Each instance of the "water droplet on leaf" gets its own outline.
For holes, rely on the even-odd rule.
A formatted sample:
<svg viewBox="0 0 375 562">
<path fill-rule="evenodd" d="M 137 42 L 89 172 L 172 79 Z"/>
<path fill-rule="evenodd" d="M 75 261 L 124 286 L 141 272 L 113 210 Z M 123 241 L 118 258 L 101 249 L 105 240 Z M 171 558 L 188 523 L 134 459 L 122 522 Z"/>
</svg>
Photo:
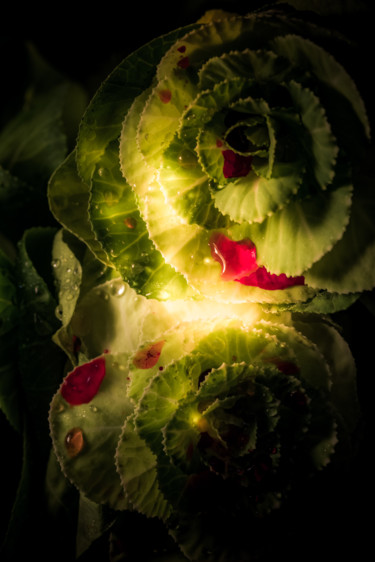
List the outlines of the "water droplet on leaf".
<svg viewBox="0 0 375 562">
<path fill-rule="evenodd" d="M 197 163 L 197 159 L 194 153 L 187 149 L 183 149 L 178 158 L 179 165 L 183 168 L 189 168 L 196 167 Z"/>
<path fill-rule="evenodd" d="M 84 442 L 82 430 L 77 427 L 70 429 L 65 438 L 65 446 L 68 456 L 72 458 L 78 455 L 82 450 L 84 446 Z"/>
<path fill-rule="evenodd" d="M 105 168 L 104 167 L 100 167 L 98 170 L 98 174 L 99 176 L 104 178 L 108 176 L 109 174 L 108 170 Z"/>
<path fill-rule="evenodd" d="M 110 287 L 110 291 L 113 296 L 120 297 L 123 295 L 124 295 L 125 291 L 126 288 L 124 282 L 119 280 L 112 283 Z"/>
</svg>

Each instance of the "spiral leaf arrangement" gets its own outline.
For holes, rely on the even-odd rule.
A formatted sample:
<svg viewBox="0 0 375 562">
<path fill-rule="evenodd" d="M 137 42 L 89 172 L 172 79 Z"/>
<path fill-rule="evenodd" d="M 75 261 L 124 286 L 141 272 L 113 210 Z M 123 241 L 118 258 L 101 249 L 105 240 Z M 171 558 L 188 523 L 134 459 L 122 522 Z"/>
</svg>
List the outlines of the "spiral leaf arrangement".
<svg viewBox="0 0 375 562">
<path fill-rule="evenodd" d="M 324 30 L 272 10 L 243 17 L 234 17 L 183 28 L 151 42 L 121 63 L 97 92 L 82 121 L 76 151 L 55 174 L 49 189 L 51 207 L 59 221 L 87 242 L 100 259 L 120 272 L 124 280 L 141 294 L 162 300 L 187 297 L 200 298 L 208 297 L 227 302 L 260 302 L 269 305 L 329 312 L 349 305 L 360 292 L 374 288 L 374 228 L 369 218 L 373 212 L 370 181 L 363 169 L 369 145 L 370 130 L 365 107 L 353 79 L 327 48 L 335 50 L 340 42 Z M 76 207 L 72 215 L 70 203 L 73 197 Z"/>
<path fill-rule="evenodd" d="M 185 559 L 211 562 L 248 560 L 248 552 L 257 552 L 257 528 L 264 535 L 269 514 L 282 505 L 292 489 L 315 472 L 349 454 L 358 416 L 354 362 L 349 348 L 331 322 L 314 314 L 342 310 L 375 285 L 375 228 L 370 218 L 375 206 L 365 165 L 370 144 L 370 129 L 365 106 L 354 82 L 335 54 L 348 47 L 342 38 L 276 9 L 249 15 L 220 18 L 182 28 L 156 39 L 124 60 L 101 86 L 83 117 L 75 150 L 54 173 L 48 186 L 51 211 L 65 228 L 54 238 L 54 260 L 64 257 L 65 267 L 55 267 L 61 325 L 53 340 L 70 356 L 70 368 L 50 407 L 50 427 L 54 448 L 64 473 L 86 498 L 121 513 L 128 510 L 163 521 Z M 250 520 L 254 533 L 247 533 Z"/>
<path fill-rule="evenodd" d="M 293 486 L 345 453 L 357 422 L 358 408 L 355 387 L 355 367 L 349 348 L 331 324 L 302 316 L 293 322 L 289 314 L 277 321 L 260 316 L 256 308 L 243 319 L 201 312 L 201 319 L 173 324 L 164 304 L 139 297 L 117 279 L 90 290 L 65 329 L 66 335 L 76 330 L 75 352 L 81 360 L 66 377 L 51 404 L 50 425 L 55 451 L 66 476 L 92 501 L 106 504 L 116 510 L 133 509 L 144 515 L 162 519 L 187 558 L 193 560 L 240 560 L 256 542 L 255 536 L 236 537 L 252 519 L 255 523 L 282 504 Z M 118 317 L 133 304 L 145 319 L 144 328 L 133 326 L 133 342 L 121 345 L 117 336 L 100 344 L 111 346 L 105 350 L 92 340 L 82 323 L 92 309 L 90 322 L 99 314 Z M 150 327 L 149 320 L 156 315 L 160 321 Z M 329 339 L 332 345 L 321 345 Z"/>
</svg>

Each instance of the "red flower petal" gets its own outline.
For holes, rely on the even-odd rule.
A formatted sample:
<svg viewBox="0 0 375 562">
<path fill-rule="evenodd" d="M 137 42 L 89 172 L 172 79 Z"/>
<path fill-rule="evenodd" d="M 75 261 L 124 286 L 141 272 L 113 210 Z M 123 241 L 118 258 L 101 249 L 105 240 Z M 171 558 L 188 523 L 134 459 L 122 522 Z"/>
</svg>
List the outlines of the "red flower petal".
<svg viewBox="0 0 375 562">
<path fill-rule="evenodd" d="M 222 270 L 221 276 L 223 280 L 235 280 L 239 277 L 250 274 L 255 271 L 258 267 L 256 263 L 256 252 L 255 245 L 249 240 L 244 240 L 237 242 L 231 240 L 222 234 L 214 234 L 210 241 L 211 253 L 213 258 L 221 264 Z"/>
<path fill-rule="evenodd" d="M 284 274 L 272 274 L 264 267 L 259 267 L 256 261 L 256 248 L 252 241 L 248 239 L 237 241 L 231 240 L 223 234 L 218 233 L 213 235 L 210 241 L 211 256 L 222 265 L 221 279 L 228 281 L 237 281 L 244 285 L 257 287 L 268 290 L 279 290 L 298 285 L 304 285 L 305 281 L 303 276 L 289 277 Z"/>
<path fill-rule="evenodd" d="M 143 369 L 147 369 L 152 367 L 156 365 L 158 361 L 161 354 L 162 349 L 165 343 L 165 340 L 162 340 L 151 345 L 138 351 L 135 355 L 133 359 L 133 364 L 138 368 Z"/>
<path fill-rule="evenodd" d="M 248 156 L 241 155 L 236 153 L 231 150 L 224 150 L 222 152 L 224 159 L 223 174 L 225 178 L 240 177 L 244 177 L 249 173 L 251 169 L 252 157 Z"/>
<path fill-rule="evenodd" d="M 265 267 L 260 267 L 250 275 L 236 279 L 239 283 L 249 286 L 254 286 L 268 290 L 279 290 L 298 285 L 304 285 L 305 281 L 303 276 L 292 277 L 288 277 L 283 273 L 279 275 L 269 273 Z"/>
<path fill-rule="evenodd" d="M 99 389 L 106 372 L 105 360 L 102 356 L 75 368 L 65 379 L 60 390 L 62 396 L 70 405 L 78 405 L 90 402 L 95 396 Z"/>
</svg>

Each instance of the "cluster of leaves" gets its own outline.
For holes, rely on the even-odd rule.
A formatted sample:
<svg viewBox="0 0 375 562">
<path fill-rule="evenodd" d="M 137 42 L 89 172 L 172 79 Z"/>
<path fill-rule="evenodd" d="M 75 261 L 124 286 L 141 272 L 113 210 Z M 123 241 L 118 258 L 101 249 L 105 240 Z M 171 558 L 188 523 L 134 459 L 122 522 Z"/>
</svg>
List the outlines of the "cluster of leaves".
<svg viewBox="0 0 375 562">
<path fill-rule="evenodd" d="M 50 175 L 66 156 L 71 146 L 78 121 L 86 104 L 86 95 L 81 87 L 65 79 L 43 60 L 32 45 L 18 45 L 20 51 L 15 53 L 13 40 L 9 39 L 3 46 L 5 51 L 13 49 L 15 61 L 25 72 L 25 83 L 18 85 L 17 97 L 12 98 L 14 107 L 7 107 L 2 116 L 3 125 L 0 136 L 0 386 L 1 429 L 7 458 L 4 464 L 4 477 L 8 483 L 3 504 L 6 517 L 1 533 L 1 542 L 5 541 L 1 556 L 11 558 L 13 552 L 19 552 L 19 533 L 29 547 L 35 543 L 36 529 L 30 522 L 30 513 L 36 510 L 36 520 L 52 533 L 48 526 L 43 493 L 46 467 L 50 453 L 50 443 L 47 414 L 51 397 L 60 383 L 64 370 L 65 356 L 51 340 L 60 323 L 55 313 L 57 302 L 51 265 L 52 244 L 57 229 L 48 207 L 46 187 Z"/>
<path fill-rule="evenodd" d="M 370 176 L 364 171 L 369 152 L 370 127 L 362 99 L 352 78 L 334 56 L 344 58 L 350 49 L 345 40 L 294 16 L 273 9 L 243 17 L 229 17 L 183 28 L 155 40 L 126 58 L 102 85 L 82 119 L 76 150 L 55 174 L 49 189 L 50 206 L 59 222 L 89 244 L 99 258 L 118 270 L 125 281 L 142 294 L 163 300 L 193 296 L 203 296 L 231 302 L 257 302 L 327 312 L 350 305 L 360 292 L 374 288 L 374 233 Z M 225 239 L 240 247 L 253 244 L 254 258 L 233 268 L 223 249 Z"/>
<path fill-rule="evenodd" d="M 291 488 L 332 461 L 351 457 L 352 438 L 359 416 L 354 362 L 349 348 L 332 324 L 304 316 L 293 318 L 286 312 L 283 317 L 268 318 L 255 306 L 239 307 L 200 305 L 194 311 L 190 302 L 164 303 L 140 296 L 118 277 L 91 287 L 84 287 L 71 314 L 64 314 L 73 296 L 61 300 L 64 322 L 55 339 L 71 358 L 74 368 L 67 375 L 52 401 L 50 413 L 51 434 L 56 454 L 64 473 L 87 499 L 117 511 L 131 510 L 163 521 L 188 560 L 245 560 L 251 549 L 254 554 L 264 548 L 255 533 L 244 532 L 249 522 L 267 528 L 267 515 L 284 501 Z M 59 263 L 60 282 L 64 287 L 66 274 L 73 264 Z"/>
<path fill-rule="evenodd" d="M 272 531 L 280 540 L 287 526 L 277 508 L 302 490 L 302 507 L 309 494 L 304 483 L 311 474 L 320 475 L 350 459 L 359 413 L 353 356 L 334 323 L 313 313 L 343 310 L 375 284 L 373 204 L 368 167 L 369 121 L 354 82 L 342 65 L 350 43 L 284 11 L 275 10 L 244 17 L 198 22 L 158 38 L 125 59 L 102 85 L 83 116 L 75 147 L 75 131 L 86 101 L 83 91 L 50 68 L 29 45 L 22 55 L 29 80 L 19 85 L 21 106 L 6 107 L 0 118 L 0 406 L 6 441 L 7 478 L 15 483 L 3 504 L 9 519 L 1 556 L 7 559 L 35 551 L 40 559 L 75 559 L 148 560 L 153 562 L 218 561 L 261 559 L 274 551 L 267 538 Z"/>
</svg>

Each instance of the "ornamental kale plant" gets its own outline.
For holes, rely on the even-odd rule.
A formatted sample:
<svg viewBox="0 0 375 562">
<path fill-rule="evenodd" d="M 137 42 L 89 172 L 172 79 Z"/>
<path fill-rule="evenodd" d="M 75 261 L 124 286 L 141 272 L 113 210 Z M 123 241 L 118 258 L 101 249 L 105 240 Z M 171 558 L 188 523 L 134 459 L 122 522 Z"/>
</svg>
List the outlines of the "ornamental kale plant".
<svg viewBox="0 0 375 562">
<path fill-rule="evenodd" d="M 374 242 L 372 185 L 364 170 L 369 148 L 370 128 L 364 104 L 351 76 L 335 56 L 343 40 L 293 14 L 270 10 L 243 17 L 227 17 L 183 28 L 154 40 L 124 60 L 102 85 L 82 119 L 75 153 L 58 169 L 49 186 L 50 206 L 59 222 L 89 244 L 97 257 L 112 267 L 139 293 L 160 300 L 207 297 L 226 302 L 260 302 L 270 305 L 322 311 L 339 309 L 352 303 L 358 293 L 374 288 Z"/>
<path fill-rule="evenodd" d="M 89 290 L 78 302 L 69 324 L 59 332 L 58 338 L 76 366 L 67 375 L 52 401 L 50 412 L 51 434 L 55 451 L 64 473 L 86 498 L 98 504 L 103 503 L 120 512 L 130 509 L 149 517 L 162 519 L 187 560 L 228 561 L 247 560 L 250 552 L 256 557 L 263 547 L 256 534 L 245 532 L 249 523 L 264 536 L 268 529 L 267 516 L 284 502 L 291 488 L 332 462 L 351 456 L 353 433 L 357 425 L 359 412 L 356 394 L 355 365 L 348 346 L 331 323 L 312 317 L 265 317 L 256 306 L 233 310 L 223 307 L 184 311 L 185 303 L 180 303 L 180 308 L 139 296 L 120 279 L 112 279 Z"/>
<path fill-rule="evenodd" d="M 358 448 L 363 432 L 357 375 L 367 376 L 373 333 L 364 319 L 372 317 L 375 280 L 375 229 L 370 118 L 356 81 L 352 39 L 319 23 L 325 21 L 283 5 L 240 15 L 211 10 L 198 21 L 157 37 L 125 58 L 105 79 L 84 111 L 85 91 L 49 67 L 31 46 L 27 48 L 32 83 L 24 90 L 24 108 L 7 119 L 0 136 L 0 409 L 12 437 L 4 451 L 22 457 L 18 488 L 6 505 L 9 524 L 2 534 L 4 561 L 34 551 L 43 560 L 182 562 L 262 562 L 282 553 L 292 560 L 305 558 L 306 541 L 315 555 L 332 534 L 331 520 L 337 518 L 341 536 L 352 524 L 346 514 L 358 514 L 363 503 L 351 499 L 350 488 L 368 493 Z M 335 502 L 334 518 L 328 506 Z"/>
</svg>

